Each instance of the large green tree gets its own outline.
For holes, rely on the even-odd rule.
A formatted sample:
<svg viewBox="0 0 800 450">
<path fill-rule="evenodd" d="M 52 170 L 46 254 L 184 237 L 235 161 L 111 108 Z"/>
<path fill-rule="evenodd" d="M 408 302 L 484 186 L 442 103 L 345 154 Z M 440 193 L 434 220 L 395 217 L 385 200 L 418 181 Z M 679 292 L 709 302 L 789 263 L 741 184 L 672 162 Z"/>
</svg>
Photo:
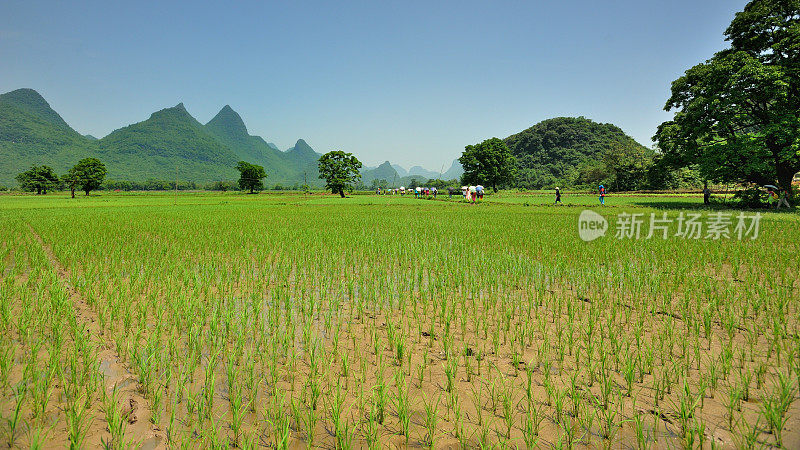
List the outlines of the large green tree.
<svg viewBox="0 0 800 450">
<path fill-rule="evenodd" d="M 517 162 L 505 142 L 495 137 L 484 141 L 479 144 L 466 146 L 459 160 L 464 170 L 462 181 L 466 184 L 473 184 L 484 183 L 490 186 L 497 192 L 497 185 L 512 181 L 516 172 Z"/>
<path fill-rule="evenodd" d="M 95 158 L 84 158 L 78 162 L 75 166 L 70 169 L 68 173 L 64 178 L 71 189 L 74 197 L 74 189 L 77 185 L 88 196 L 90 191 L 98 189 L 101 185 L 107 173 L 105 165 L 99 160 Z"/>
<path fill-rule="evenodd" d="M 800 171 L 800 0 L 753 0 L 737 15 L 724 33 L 731 47 L 717 53 L 710 59 L 687 70 L 684 75 L 672 83 L 672 94 L 665 106 L 666 111 L 675 110 L 674 119 L 660 125 L 654 138 L 664 153 L 664 160 L 676 168 L 696 164 L 702 176 L 708 180 L 776 183 L 783 188 L 789 188 L 794 174 Z"/>
<path fill-rule="evenodd" d="M 264 186 L 263 179 L 267 177 L 265 170 L 262 166 L 253 164 L 243 161 L 239 161 L 236 168 L 240 173 L 239 185 L 241 190 L 248 190 L 251 194 L 258 190 L 263 190 Z"/>
<path fill-rule="evenodd" d="M 21 188 L 26 191 L 36 192 L 36 194 L 46 194 L 48 190 L 56 188 L 59 183 L 59 179 L 51 167 L 44 165 L 41 166 L 33 165 L 30 169 L 17 175 L 16 178 Z"/>
<path fill-rule="evenodd" d="M 351 189 L 353 184 L 357 182 L 361 177 L 360 170 L 362 163 L 354 156 L 350 153 L 346 153 L 342 151 L 331 151 L 320 157 L 318 163 L 320 178 L 326 180 L 326 188 L 331 190 L 334 194 L 338 193 L 343 198 L 345 197 L 344 190 Z"/>
<path fill-rule="evenodd" d="M 639 150 L 637 147 L 619 143 L 615 143 L 603 156 L 603 162 L 607 171 L 612 177 L 609 181 L 611 182 L 614 190 L 619 191 L 628 191 L 640 189 L 644 187 L 647 179 L 647 171 L 652 163 L 653 159 Z"/>
</svg>

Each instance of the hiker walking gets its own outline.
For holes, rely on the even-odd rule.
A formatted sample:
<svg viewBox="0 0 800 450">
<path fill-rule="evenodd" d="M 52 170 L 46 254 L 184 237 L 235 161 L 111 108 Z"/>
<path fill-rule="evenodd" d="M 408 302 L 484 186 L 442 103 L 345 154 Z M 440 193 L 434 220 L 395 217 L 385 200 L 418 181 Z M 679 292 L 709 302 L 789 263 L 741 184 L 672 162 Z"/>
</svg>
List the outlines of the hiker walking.
<svg viewBox="0 0 800 450">
<path fill-rule="evenodd" d="M 777 204 L 776 209 L 778 209 L 784 206 L 787 208 L 791 208 L 791 206 L 789 202 L 788 201 L 788 193 L 787 189 L 782 189 L 781 194 Z"/>
<path fill-rule="evenodd" d="M 779 204 L 778 201 L 778 196 L 774 190 L 772 188 L 768 188 L 768 201 L 771 208 L 773 207 L 777 209 Z"/>
<path fill-rule="evenodd" d="M 704 204 L 709 206 L 710 202 L 710 198 L 711 192 L 708 187 L 707 182 L 704 186 L 703 192 Z"/>
<path fill-rule="evenodd" d="M 561 200 L 561 193 L 559 187 L 556 187 L 555 190 L 555 194 L 556 196 L 554 205 L 557 204 L 563 204 Z"/>
<path fill-rule="evenodd" d="M 606 193 L 606 191 L 603 185 L 599 185 L 599 198 L 600 204 L 604 206 L 604 200 Z"/>
</svg>

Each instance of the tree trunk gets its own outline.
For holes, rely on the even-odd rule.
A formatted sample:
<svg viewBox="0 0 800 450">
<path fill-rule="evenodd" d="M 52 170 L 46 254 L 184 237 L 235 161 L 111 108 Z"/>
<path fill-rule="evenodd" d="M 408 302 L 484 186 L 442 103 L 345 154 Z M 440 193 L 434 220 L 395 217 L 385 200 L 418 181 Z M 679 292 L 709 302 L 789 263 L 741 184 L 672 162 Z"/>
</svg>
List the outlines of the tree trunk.
<svg viewBox="0 0 800 450">
<path fill-rule="evenodd" d="M 75 199 L 75 189 L 73 186 L 71 189 L 71 198 Z"/>
<path fill-rule="evenodd" d="M 86 196 L 88 196 L 90 191 L 89 189 L 85 189 L 84 191 Z"/>
<path fill-rule="evenodd" d="M 345 194 L 343 188 L 341 188 L 340 190 L 339 188 L 339 193 L 341 197 L 341 198 L 345 198 Z"/>
<path fill-rule="evenodd" d="M 794 175 L 791 169 L 778 167 L 777 172 L 777 178 L 778 184 L 781 190 L 785 189 L 790 197 L 792 196 L 792 192 L 791 185 Z"/>
<path fill-rule="evenodd" d="M 254 192 L 254 186 L 251 186 L 250 189 L 250 194 L 253 194 Z"/>
</svg>

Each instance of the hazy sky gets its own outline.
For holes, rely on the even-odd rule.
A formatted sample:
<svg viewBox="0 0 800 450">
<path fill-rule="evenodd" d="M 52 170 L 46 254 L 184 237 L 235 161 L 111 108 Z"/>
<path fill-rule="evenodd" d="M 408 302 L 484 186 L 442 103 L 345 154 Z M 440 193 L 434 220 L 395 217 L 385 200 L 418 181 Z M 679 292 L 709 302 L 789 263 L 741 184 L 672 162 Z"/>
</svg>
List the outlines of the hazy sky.
<svg viewBox="0 0 800 450">
<path fill-rule="evenodd" d="M 722 33 L 745 0 L 671 0 L 474 2 L 470 1 L 252 2 L 95 1 L 91 2 L 1 0 L 0 5 L 0 92 L 28 86 L 40 92 L 70 125 L 82 133 L 102 137 L 117 128 L 147 119 L 153 111 L 183 102 L 191 114 L 205 124 L 227 103 L 241 114 L 250 131 L 285 149 L 302 137 L 319 152 L 339 149 L 352 152 L 370 166 L 388 159 L 407 167 L 418 164 L 433 170 L 449 166 L 466 145 L 494 136 L 503 138 L 549 117 L 582 115 L 596 121 L 614 123 L 648 147 L 657 125 L 670 117 L 663 109 L 672 79 L 725 46 Z"/>
</svg>

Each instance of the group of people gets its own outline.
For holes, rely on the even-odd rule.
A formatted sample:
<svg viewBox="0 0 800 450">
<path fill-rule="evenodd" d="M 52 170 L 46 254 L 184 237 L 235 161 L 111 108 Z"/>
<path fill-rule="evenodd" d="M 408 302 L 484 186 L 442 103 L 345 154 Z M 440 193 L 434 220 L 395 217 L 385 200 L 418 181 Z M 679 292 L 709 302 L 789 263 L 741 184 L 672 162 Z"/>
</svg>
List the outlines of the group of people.
<svg viewBox="0 0 800 450">
<path fill-rule="evenodd" d="M 432 196 L 434 199 L 438 196 L 438 191 L 436 187 L 416 187 L 414 190 L 415 198 L 420 198 Z"/>
<path fill-rule="evenodd" d="M 427 196 L 433 196 L 435 199 L 438 194 L 438 191 L 436 187 L 423 187 L 409 188 L 407 189 L 403 186 L 397 188 L 382 189 L 381 187 L 376 188 L 376 194 L 381 195 L 404 195 L 407 193 L 413 193 L 415 196 L 415 198 L 421 198 Z"/>
<path fill-rule="evenodd" d="M 483 200 L 485 188 L 481 185 L 477 185 L 473 186 L 461 186 L 461 194 L 463 197 L 463 199 L 474 203 L 479 200 Z M 450 190 L 450 199 L 453 196 L 454 190 Z"/>
<path fill-rule="evenodd" d="M 789 195 L 786 189 L 781 190 L 780 196 L 773 188 L 769 187 L 768 190 L 768 201 L 771 207 L 778 209 L 782 207 L 791 208 L 791 206 L 788 200 Z"/>
</svg>

